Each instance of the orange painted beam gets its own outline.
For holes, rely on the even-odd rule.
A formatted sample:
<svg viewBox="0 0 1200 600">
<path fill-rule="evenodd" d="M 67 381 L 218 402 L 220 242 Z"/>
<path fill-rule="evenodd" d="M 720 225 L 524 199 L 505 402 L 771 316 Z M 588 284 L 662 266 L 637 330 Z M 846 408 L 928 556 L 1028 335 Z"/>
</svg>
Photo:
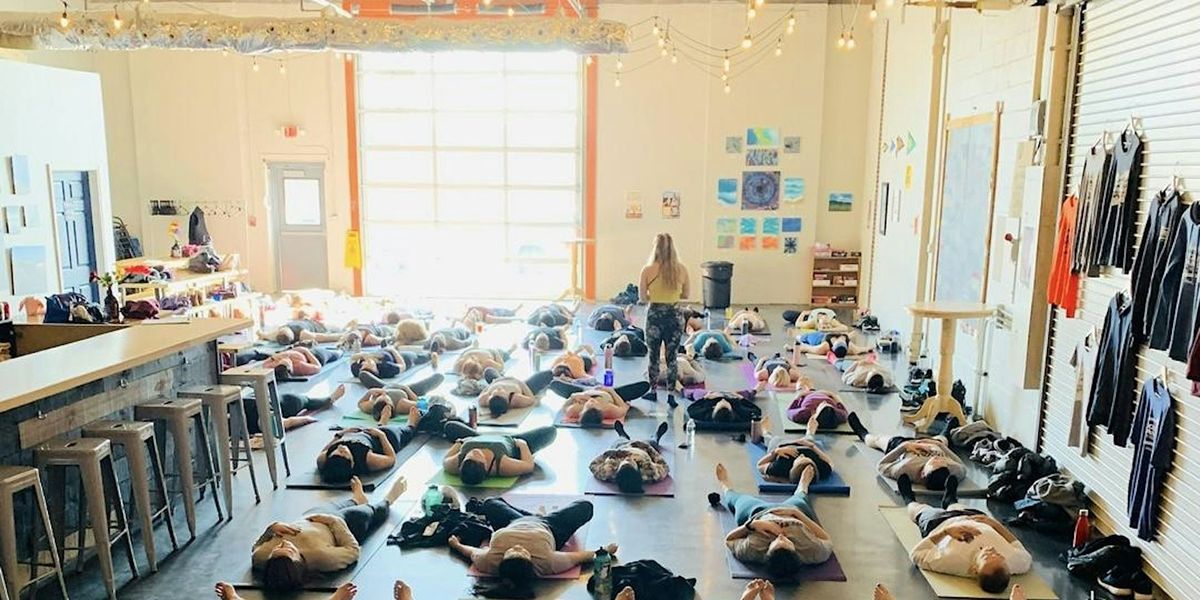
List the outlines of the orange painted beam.
<svg viewBox="0 0 1200 600">
<path fill-rule="evenodd" d="M 597 192 L 598 90 L 599 61 L 594 59 L 591 64 L 585 66 L 585 103 L 584 108 L 585 128 L 584 151 L 584 239 L 596 240 Z M 584 297 L 588 299 L 596 299 L 596 241 L 584 245 Z M 595 17 L 597 12 L 594 5 L 587 8 L 588 16 Z"/>
<path fill-rule="evenodd" d="M 349 229 L 359 233 L 360 244 L 362 241 L 362 226 L 359 169 L 359 151 L 357 125 L 357 110 L 355 65 L 353 61 L 345 61 L 343 66 L 346 98 L 347 146 L 348 157 L 349 209 L 350 220 Z M 353 295 L 359 295 L 363 294 L 363 283 L 362 270 L 355 268 L 353 272 Z"/>
</svg>

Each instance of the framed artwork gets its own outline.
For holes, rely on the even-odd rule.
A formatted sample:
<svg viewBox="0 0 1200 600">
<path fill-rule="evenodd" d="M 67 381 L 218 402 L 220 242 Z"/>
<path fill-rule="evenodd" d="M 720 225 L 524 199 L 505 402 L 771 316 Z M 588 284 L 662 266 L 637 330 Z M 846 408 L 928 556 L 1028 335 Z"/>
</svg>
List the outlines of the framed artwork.
<svg viewBox="0 0 1200 600">
<path fill-rule="evenodd" d="M 853 194 L 846 192 L 834 192 L 829 194 L 828 210 L 831 212 L 849 212 L 852 210 Z"/>
<path fill-rule="evenodd" d="M 803 200 L 805 195 L 805 179 L 798 177 L 785 177 L 783 180 L 783 201 L 790 203 L 794 203 Z"/>
<path fill-rule="evenodd" d="M 737 197 L 738 181 L 734 178 L 723 178 L 718 180 L 717 193 L 718 203 L 723 206 L 736 206 L 738 198 Z"/>
<path fill-rule="evenodd" d="M 780 144 L 780 136 L 778 128 L 747 128 L 746 143 L 747 147 L 778 147 Z"/>
<path fill-rule="evenodd" d="M 740 154 L 743 149 L 743 139 L 739 136 L 730 136 L 725 138 L 725 152 L 729 154 Z"/>
<path fill-rule="evenodd" d="M 743 173 L 742 190 L 742 210 L 778 210 L 780 200 L 780 171 L 748 171 Z"/>
<path fill-rule="evenodd" d="M 8 158 L 9 173 L 11 184 L 11 192 L 15 195 L 22 195 L 30 193 L 31 189 L 31 179 L 27 157 L 23 155 L 13 155 Z"/>
<path fill-rule="evenodd" d="M 746 167 L 765 166 L 778 166 L 779 162 L 779 154 L 777 149 L 763 148 L 753 148 L 746 151 Z"/>
</svg>

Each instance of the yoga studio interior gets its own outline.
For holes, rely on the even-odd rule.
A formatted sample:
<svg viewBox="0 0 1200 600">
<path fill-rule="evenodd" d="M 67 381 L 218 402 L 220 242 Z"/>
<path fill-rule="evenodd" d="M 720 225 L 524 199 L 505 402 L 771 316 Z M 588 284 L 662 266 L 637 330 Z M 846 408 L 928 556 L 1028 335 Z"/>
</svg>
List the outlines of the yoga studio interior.
<svg viewBox="0 0 1200 600">
<path fill-rule="evenodd" d="M 1200 188 L 1200 0 L 0 0 L 0 600 L 353 600 L 932 600 L 1200 600 L 1200 207 L 1189 188 Z"/>
</svg>

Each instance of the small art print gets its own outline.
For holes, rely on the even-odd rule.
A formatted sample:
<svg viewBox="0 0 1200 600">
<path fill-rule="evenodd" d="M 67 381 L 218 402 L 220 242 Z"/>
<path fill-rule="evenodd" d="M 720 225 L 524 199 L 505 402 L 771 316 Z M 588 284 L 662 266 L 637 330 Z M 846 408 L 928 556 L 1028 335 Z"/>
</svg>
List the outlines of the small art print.
<svg viewBox="0 0 1200 600">
<path fill-rule="evenodd" d="M 775 236 L 768 236 L 762 238 L 761 242 L 761 246 L 763 250 L 779 250 L 780 246 L 780 238 Z"/>
<path fill-rule="evenodd" d="M 723 178 L 718 180 L 717 193 L 717 199 L 719 204 L 723 206 L 736 206 L 738 201 L 737 190 L 738 192 L 738 180 L 734 178 Z"/>
<path fill-rule="evenodd" d="M 762 233 L 764 236 L 779 235 L 781 231 L 781 219 L 777 217 L 770 217 L 762 219 Z"/>
<path fill-rule="evenodd" d="M 747 147 L 778 147 L 780 144 L 780 134 L 778 128 L 747 128 L 746 143 Z"/>
<path fill-rule="evenodd" d="M 781 229 L 783 233 L 798 233 L 802 231 L 802 217 L 784 217 L 781 221 Z"/>
<path fill-rule="evenodd" d="M 757 249 L 757 238 L 753 236 L 743 236 L 739 238 L 739 250 L 744 251 L 753 251 Z"/>
<path fill-rule="evenodd" d="M 662 218 L 667 219 L 679 219 L 681 211 L 681 203 L 679 193 L 675 191 L 666 191 L 662 193 L 661 202 L 661 210 Z"/>
<path fill-rule="evenodd" d="M 732 235 L 737 233 L 738 224 L 736 218 L 718 218 L 716 221 L 716 232 L 719 234 L 723 234 Z"/>
<path fill-rule="evenodd" d="M 740 154 L 743 149 L 743 138 L 736 136 L 730 136 L 725 138 L 725 152 L 729 154 Z"/>
<path fill-rule="evenodd" d="M 798 244 L 798 239 L 794 237 L 788 237 L 784 239 L 783 254 L 797 254 Z"/>
<path fill-rule="evenodd" d="M 746 151 L 746 167 L 767 166 L 778 166 L 779 162 L 779 153 L 777 149 L 765 148 L 752 148 Z"/>
<path fill-rule="evenodd" d="M 743 173 L 742 188 L 742 210 L 778 210 L 780 201 L 780 171 L 747 171 Z"/>
<path fill-rule="evenodd" d="M 717 235 L 717 249 L 734 249 L 736 237 L 732 235 Z"/>
<path fill-rule="evenodd" d="M 783 145 L 785 153 L 792 154 L 800 153 L 801 149 L 801 136 L 788 136 L 784 138 Z"/>
<path fill-rule="evenodd" d="M 852 211 L 853 194 L 846 192 L 835 192 L 829 194 L 829 201 L 828 210 L 831 212 L 848 212 Z"/>
<path fill-rule="evenodd" d="M 741 217 L 740 222 L 739 233 L 743 235 L 753 235 L 757 233 L 757 219 L 752 217 Z"/>
</svg>

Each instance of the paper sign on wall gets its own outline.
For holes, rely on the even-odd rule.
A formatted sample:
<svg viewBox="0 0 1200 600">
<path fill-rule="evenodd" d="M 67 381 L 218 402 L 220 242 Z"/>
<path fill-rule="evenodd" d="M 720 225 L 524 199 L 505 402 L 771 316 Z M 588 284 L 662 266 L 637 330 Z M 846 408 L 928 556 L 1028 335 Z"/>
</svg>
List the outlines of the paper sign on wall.
<svg viewBox="0 0 1200 600">
<path fill-rule="evenodd" d="M 344 254 L 344 267 L 354 269 L 362 269 L 362 258 L 361 239 L 360 232 L 353 230 L 348 230 L 345 235 Z"/>
<path fill-rule="evenodd" d="M 679 219 L 681 210 L 681 202 L 679 193 L 675 191 L 663 191 L 661 198 L 661 214 L 664 219 Z"/>
<path fill-rule="evenodd" d="M 904 190 L 911 190 L 912 186 L 913 174 L 913 166 L 909 164 L 905 166 L 904 179 Z"/>
<path fill-rule="evenodd" d="M 641 219 L 643 215 L 643 206 L 639 192 L 627 192 L 626 197 L 625 219 Z"/>
</svg>

